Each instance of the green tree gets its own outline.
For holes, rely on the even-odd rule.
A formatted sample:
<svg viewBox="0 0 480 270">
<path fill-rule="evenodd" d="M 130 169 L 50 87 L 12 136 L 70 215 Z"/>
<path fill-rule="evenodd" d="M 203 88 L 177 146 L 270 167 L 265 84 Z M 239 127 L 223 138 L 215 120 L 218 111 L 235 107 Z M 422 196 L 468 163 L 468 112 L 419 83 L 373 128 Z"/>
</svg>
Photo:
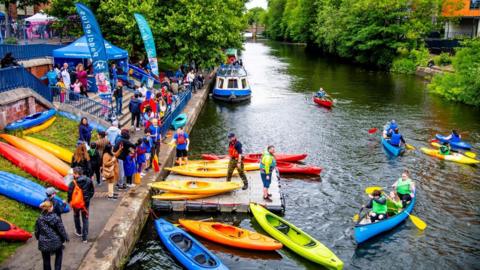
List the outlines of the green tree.
<svg viewBox="0 0 480 270">
<path fill-rule="evenodd" d="M 256 24 L 260 24 L 260 25 L 264 24 L 265 14 L 266 14 L 266 10 L 260 7 L 254 7 L 256 8 L 249 9 L 245 14 L 248 25 L 252 26 Z"/>
<path fill-rule="evenodd" d="M 269 37 L 276 40 L 284 39 L 284 27 L 282 23 L 282 19 L 284 12 L 285 8 L 286 0 L 268 0 L 268 7 L 266 19 L 266 32 Z"/>
</svg>

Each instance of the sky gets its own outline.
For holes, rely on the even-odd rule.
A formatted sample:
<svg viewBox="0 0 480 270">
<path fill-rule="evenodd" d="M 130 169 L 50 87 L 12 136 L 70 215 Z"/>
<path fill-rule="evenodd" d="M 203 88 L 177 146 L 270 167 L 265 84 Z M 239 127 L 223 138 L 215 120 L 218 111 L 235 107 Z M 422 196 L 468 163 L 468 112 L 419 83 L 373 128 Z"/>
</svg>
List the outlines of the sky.
<svg viewBox="0 0 480 270">
<path fill-rule="evenodd" d="M 267 0 L 250 0 L 246 5 L 247 9 L 250 9 L 256 7 L 261 7 L 265 9 L 267 9 Z"/>
</svg>

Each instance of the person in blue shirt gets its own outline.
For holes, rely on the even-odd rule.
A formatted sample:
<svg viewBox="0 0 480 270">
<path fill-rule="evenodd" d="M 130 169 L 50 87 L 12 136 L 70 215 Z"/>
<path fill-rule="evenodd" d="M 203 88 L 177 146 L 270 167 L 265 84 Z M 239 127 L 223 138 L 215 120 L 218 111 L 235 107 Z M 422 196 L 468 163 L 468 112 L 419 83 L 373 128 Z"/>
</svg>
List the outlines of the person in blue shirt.
<svg viewBox="0 0 480 270">
<path fill-rule="evenodd" d="M 93 129 L 89 124 L 87 119 L 86 117 L 82 117 L 79 126 L 79 140 L 85 142 L 89 145 L 90 144 L 91 136 Z"/>
<path fill-rule="evenodd" d="M 398 126 L 395 120 L 391 120 L 385 127 L 383 132 L 383 136 L 386 140 L 386 138 L 390 138 L 391 136 L 398 127 Z"/>
<path fill-rule="evenodd" d="M 390 138 L 389 143 L 394 146 L 399 147 L 401 142 L 402 143 L 404 144 L 406 143 L 403 137 L 399 132 L 399 130 L 397 127 L 391 135 Z"/>
<path fill-rule="evenodd" d="M 116 88 L 117 83 L 118 79 L 118 75 L 117 68 L 115 63 L 112 63 L 110 73 L 111 71 L 111 88 L 114 89 Z"/>
<path fill-rule="evenodd" d="M 149 128 L 150 136 L 153 142 L 152 150 L 151 153 L 152 153 L 151 158 L 151 162 L 152 162 L 155 154 L 158 157 L 160 149 L 161 141 L 162 137 L 160 124 L 159 126 L 158 121 L 158 119 L 154 118 L 152 119 L 151 120 L 151 124 L 152 123 Z"/>
<path fill-rule="evenodd" d="M 444 139 L 447 140 L 450 142 L 460 142 L 461 140 L 461 136 L 456 130 L 452 130 L 452 133 Z"/>
<path fill-rule="evenodd" d="M 178 128 L 176 133 L 173 138 L 176 145 L 176 150 L 177 164 L 182 165 L 186 165 L 188 161 L 188 155 L 189 143 L 190 143 L 188 134 L 184 131 L 182 127 Z"/>
<path fill-rule="evenodd" d="M 127 187 L 132 187 L 134 186 L 133 181 L 133 176 L 136 171 L 137 171 L 136 160 L 136 151 L 134 147 L 130 147 L 129 149 L 129 153 L 126 157 L 123 164 L 124 171 L 126 179 Z"/>
<path fill-rule="evenodd" d="M 326 93 L 322 87 L 320 87 L 320 88 L 316 94 L 316 97 L 321 98 L 325 97 L 326 95 Z"/>
</svg>

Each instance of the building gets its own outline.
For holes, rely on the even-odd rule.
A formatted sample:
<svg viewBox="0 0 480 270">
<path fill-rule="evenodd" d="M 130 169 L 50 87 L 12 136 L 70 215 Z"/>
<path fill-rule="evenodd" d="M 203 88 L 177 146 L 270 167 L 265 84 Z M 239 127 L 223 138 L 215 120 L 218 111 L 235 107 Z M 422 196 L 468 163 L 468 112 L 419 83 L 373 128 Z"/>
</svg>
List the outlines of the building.
<svg viewBox="0 0 480 270">
<path fill-rule="evenodd" d="M 464 37 L 472 38 L 475 37 L 480 37 L 480 0 L 447 0 L 444 4 L 442 11 L 442 15 L 447 18 L 452 18 L 445 25 L 445 39 L 450 39 Z"/>
</svg>

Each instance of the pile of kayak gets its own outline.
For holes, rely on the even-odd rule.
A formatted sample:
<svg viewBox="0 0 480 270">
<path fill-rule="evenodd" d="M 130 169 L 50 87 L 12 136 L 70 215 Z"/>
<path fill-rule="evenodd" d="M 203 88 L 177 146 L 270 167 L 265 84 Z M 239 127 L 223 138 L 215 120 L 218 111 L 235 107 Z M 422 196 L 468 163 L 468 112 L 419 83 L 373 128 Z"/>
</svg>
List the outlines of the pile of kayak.
<svg viewBox="0 0 480 270">
<path fill-rule="evenodd" d="M 180 229 L 164 219 L 159 219 L 155 220 L 155 228 L 161 240 L 165 246 L 177 260 L 187 269 L 228 269 L 218 258 L 190 234 L 188 232 L 216 243 L 240 249 L 253 250 L 259 252 L 272 252 L 280 249 L 284 246 L 301 256 L 313 262 L 321 265 L 330 269 L 343 269 L 343 263 L 333 252 L 317 240 L 282 218 L 272 213 L 260 205 L 254 204 L 250 204 L 250 209 L 255 218 L 265 232 L 267 232 L 272 238 L 262 234 L 227 224 L 216 222 L 210 222 L 180 219 L 178 224 L 186 230 Z"/>
<path fill-rule="evenodd" d="M 447 136 L 443 136 L 439 134 L 435 134 L 435 139 L 432 139 L 430 143 L 434 148 L 423 147 L 419 149 L 426 154 L 433 157 L 444 160 L 464 164 L 471 165 L 480 164 L 480 160 L 476 159 L 476 154 L 467 150 L 473 149 L 471 145 L 461 140 L 452 141 L 447 139 Z M 450 146 L 450 153 L 448 154 L 441 153 L 440 149 L 444 143 L 448 143 Z"/>
<path fill-rule="evenodd" d="M 153 199 L 162 200 L 190 200 L 204 198 L 213 196 L 233 191 L 242 188 L 243 183 L 234 181 L 230 182 L 219 181 L 193 180 L 173 180 L 171 181 L 162 181 L 149 184 L 152 188 L 163 191 L 163 193 L 151 196 Z"/>
<path fill-rule="evenodd" d="M 5 130 L 10 132 L 22 130 L 24 135 L 37 132 L 43 130 L 47 128 L 55 121 L 56 117 L 55 118 L 56 110 L 54 109 L 50 109 L 45 111 L 32 114 L 25 117 L 9 124 L 5 126 Z"/>
</svg>

